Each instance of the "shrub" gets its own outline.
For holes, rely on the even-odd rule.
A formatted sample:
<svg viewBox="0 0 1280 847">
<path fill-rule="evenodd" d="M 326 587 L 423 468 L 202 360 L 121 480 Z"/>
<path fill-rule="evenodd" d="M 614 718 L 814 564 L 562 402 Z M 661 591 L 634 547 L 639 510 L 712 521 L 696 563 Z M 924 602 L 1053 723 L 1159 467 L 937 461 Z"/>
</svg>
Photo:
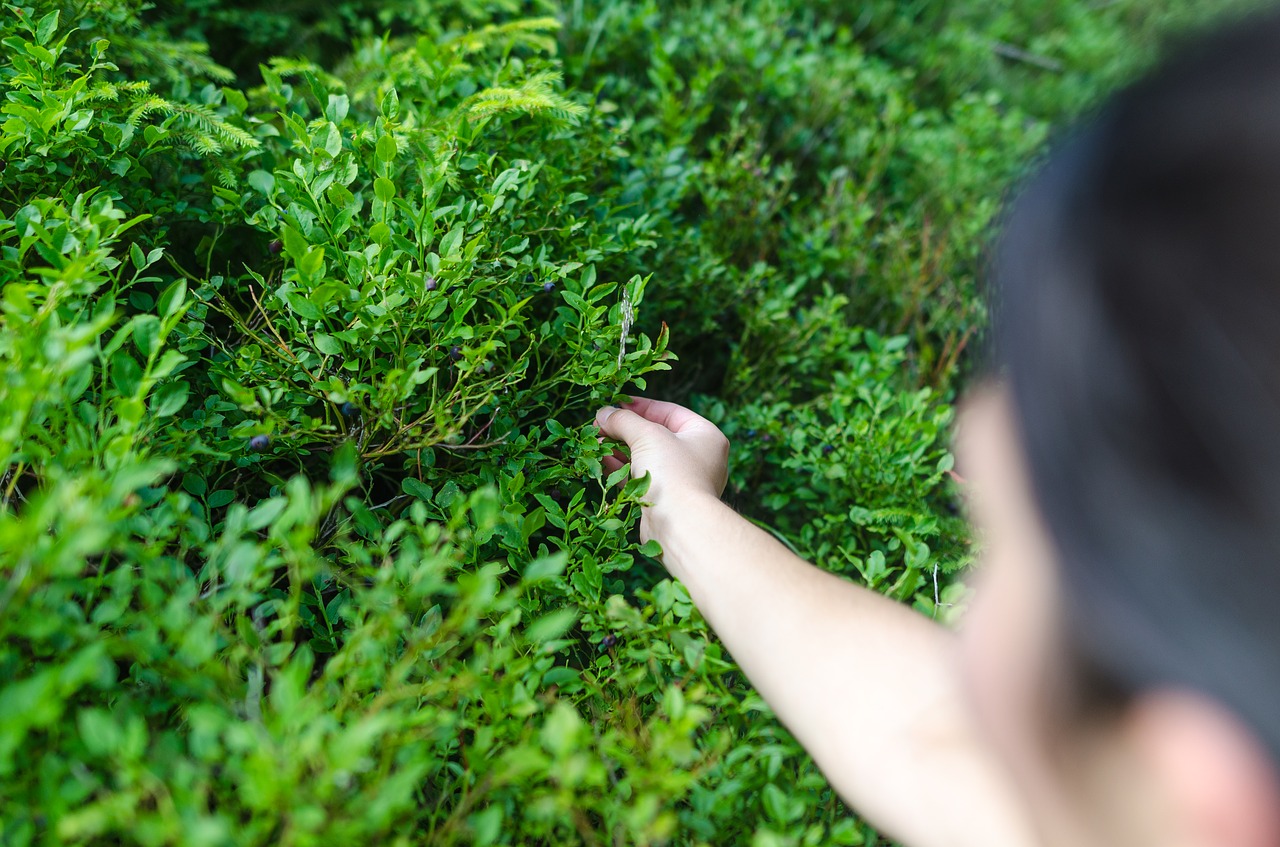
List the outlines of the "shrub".
<svg viewBox="0 0 1280 847">
<path fill-rule="evenodd" d="M 598 405 L 646 388 L 696 404 L 737 442 L 729 499 L 804 555 L 945 620 L 955 612 L 968 545 L 947 484 L 949 399 L 981 320 L 972 279 L 997 195 L 1057 120 L 1122 72 L 1093 63 L 1130 29 L 1122 11 L 1091 19 L 1046 3 L 1052 30 L 1036 48 L 1073 64 L 1071 80 L 1037 95 L 1042 66 L 970 65 L 951 48 L 1023 33 L 1009 15 L 873 2 L 860 18 L 825 4 L 608 2 L 255 4 L 213 0 L 144 9 L 130 0 L 71 6 L 45 1 L 0 12 L 4 122 L 0 126 L 0 357 L 0 824 L 4 844 L 638 843 L 874 844 L 879 836 L 849 813 L 760 699 L 634 530 L 647 483 L 604 477 L 592 416 Z"/>
</svg>

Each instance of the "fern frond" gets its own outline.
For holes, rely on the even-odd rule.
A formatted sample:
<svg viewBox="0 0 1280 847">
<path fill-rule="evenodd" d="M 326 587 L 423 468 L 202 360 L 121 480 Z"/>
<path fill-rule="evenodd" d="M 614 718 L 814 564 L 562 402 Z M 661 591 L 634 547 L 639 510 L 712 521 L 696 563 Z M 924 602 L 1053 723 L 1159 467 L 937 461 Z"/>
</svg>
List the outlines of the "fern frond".
<svg viewBox="0 0 1280 847">
<path fill-rule="evenodd" d="M 310 77 L 316 80 L 322 88 L 335 92 L 342 92 L 345 88 L 345 84 L 341 78 L 330 73 L 313 62 L 304 58 L 274 57 L 268 61 L 268 67 L 283 79 L 288 79 L 302 77 Z"/>
<path fill-rule="evenodd" d="M 517 87 L 492 87 L 476 93 L 464 100 L 458 109 L 470 118 L 485 118 L 504 113 L 518 113 L 547 117 L 564 122 L 585 113 L 585 107 L 568 99 L 555 90 L 555 85 L 561 81 L 561 74 L 553 71 L 543 71 L 529 77 Z"/>
<path fill-rule="evenodd" d="M 922 516 L 917 512 L 909 509 L 899 508 L 884 508 L 872 510 L 856 507 L 850 511 L 850 520 L 856 525 L 879 528 L 901 527 L 919 523 Z"/>
<path fill-rule="evenodd" d="M 200 42 L 172 41 L 157 40 L 124 32 L 114 32 L 111 38 L 113 55 L 133 64 L 140 64 L 151 68 L 156 75 L 175 81 L 184 78 L 197 78 L 224 84 L 234 81 L 234 73 L 212 60 L 208 55 L 208 46 Z"/>
<path fill-rule="evenodd" d="M 219 164 L 214 167 L 213 176 L 216 182 L 224 188 L 233 190 L 237 187 L 238 183 L 237 175 L 235 171 L 223 164 Z"/>
<path fill-rule="evenodd" d="M 461 55 L 471 55 L 499 45 L 505 48 L 520 46 L 529 48 L 539 53 L 554 54 L 557 46 L 554 37 L 547 34 L 557 31 L 561 25 L 555 18 L 544 17 L 512 21 L 500 24 L 490 24 L 479 29 L 462 34 L 443 42 L 442 47 L 454 50 Z"/>
<path fill-rule="evenodd" d="M 202 105 L 177 103 L 170 104 L 171 114 L 184 119 L 185 125 L 203 135 L 205 139 L 197 149 L 204 147 L 215 153 L 225 148 L 244 150 L 257 149 L 260 143 L 244 130 L 228 123 L 212 111 L 209 107 Z"/>
<path fill-rule="evenodd" d="M 151 95 L 143 98 L 133 106 L 126 120 L 126 124 L 135 130 L 140 122 L 152 114 L 157 112 L 167 116 L 173 113 L 173 106 L 165 99 L 155 95 Z"/>
</svg>

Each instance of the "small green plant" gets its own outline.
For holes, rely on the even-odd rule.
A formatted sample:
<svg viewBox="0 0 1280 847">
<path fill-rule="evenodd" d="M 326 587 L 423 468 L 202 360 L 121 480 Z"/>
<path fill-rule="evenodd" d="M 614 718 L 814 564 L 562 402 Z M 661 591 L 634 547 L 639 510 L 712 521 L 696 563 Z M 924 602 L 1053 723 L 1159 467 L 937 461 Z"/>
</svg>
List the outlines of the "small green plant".
<svg viewBox="0 0 1280 847">
<path fill-rule="evenodd" d="M 945 621 L 958 611 L 969 542 L 948 481 L 950 401 L 982 322 L 973 279 L 997 196 L 1058 121 L 1152 55 L 1146 0 L 1085 12 L 1051 1 L 1016 10 L 969 4 L 726 2 L 349 0 L 325 5 L 208 0 L 148 7 L 126 0 L 68 5 L 40 0 L 0 11 L 0 593 L 0 843 L 16 845 L 639 844 L 871 845 L 885 842 L 848 810 L 758 696 L 635 529 L 648 482 L 602 473 L 603 446 L 590 422 L 598 406 L 643 391 L 696 404 L 735 441 L 729 500 L 803 555 Z M 1160 18 L 1180 22 L 1200 15 L 1190 2 Z"/>
</svg>

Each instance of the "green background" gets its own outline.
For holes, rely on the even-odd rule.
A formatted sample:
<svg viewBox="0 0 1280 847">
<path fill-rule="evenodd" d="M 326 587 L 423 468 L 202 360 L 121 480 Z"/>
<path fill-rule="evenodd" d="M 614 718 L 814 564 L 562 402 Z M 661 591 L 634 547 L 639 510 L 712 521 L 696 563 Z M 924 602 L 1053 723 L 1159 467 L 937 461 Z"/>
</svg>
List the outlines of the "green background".
<svg viewBox="0 0 1280 847">
<path fill-rule="evenodd" d="M 690 404 L 719 423 L 735 444 L 727 500 L 806 558 L 950 624 L 960 613 L 971 546 L 948 475 L 951 402 L 978 365 L 985 321 L 978 281 L 1000 204 L 1052 135 L 1224 6 L 1203 1 L 621 2 L 138 2 L 8 5 L 0 13 L 0 311 L 0 844 L 878 844 L 880 836 L 850 813 L 748 683 L 635 531 L 646 482 L 603 478 L 592 417 L 597 406 L 639 391 Z"/>
</svg>

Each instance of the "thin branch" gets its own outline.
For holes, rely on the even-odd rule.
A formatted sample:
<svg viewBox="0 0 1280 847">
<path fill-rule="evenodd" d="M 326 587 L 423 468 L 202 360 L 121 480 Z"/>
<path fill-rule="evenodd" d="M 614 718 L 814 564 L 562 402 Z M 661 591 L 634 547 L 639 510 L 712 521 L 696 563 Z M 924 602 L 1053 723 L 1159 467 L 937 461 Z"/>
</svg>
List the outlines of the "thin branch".
<svg viewBox="0 0 1280 847">
<path fill-rule="evenodd" d="M 1018 47 L 999 40 L 992 40 L 991 45 L 993 52 L 1002 57 L 1032 65 L 1054 73 L 1061 73 L 1065 72 L 1065 66 L 1060 62 L 1051 58 L 1029 52 Z"/>
</svg>

